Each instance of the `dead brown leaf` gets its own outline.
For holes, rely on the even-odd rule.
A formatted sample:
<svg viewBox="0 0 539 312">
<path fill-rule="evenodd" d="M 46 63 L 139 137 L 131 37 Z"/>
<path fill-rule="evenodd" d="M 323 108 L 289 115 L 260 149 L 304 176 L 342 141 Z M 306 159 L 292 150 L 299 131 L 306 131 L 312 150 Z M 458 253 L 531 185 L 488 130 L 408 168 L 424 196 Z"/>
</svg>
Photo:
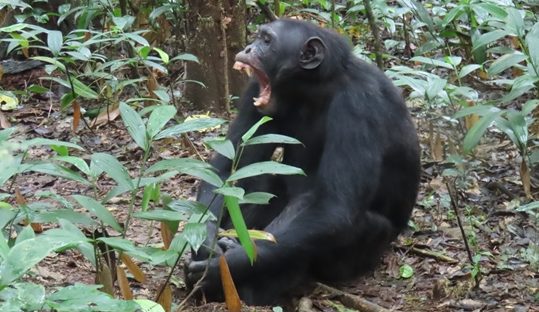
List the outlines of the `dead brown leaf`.
<svg viewBox="0 0 539 312">
<path fill-rule="evenodd" d="M 221 255 L 219 261 L 219 265 L 224 295 L 225 295 L 225 302 L 227 307 L 230 312 L 241 312 L 241 302 L 230 272 L 225 256 Z"/>
</svg>

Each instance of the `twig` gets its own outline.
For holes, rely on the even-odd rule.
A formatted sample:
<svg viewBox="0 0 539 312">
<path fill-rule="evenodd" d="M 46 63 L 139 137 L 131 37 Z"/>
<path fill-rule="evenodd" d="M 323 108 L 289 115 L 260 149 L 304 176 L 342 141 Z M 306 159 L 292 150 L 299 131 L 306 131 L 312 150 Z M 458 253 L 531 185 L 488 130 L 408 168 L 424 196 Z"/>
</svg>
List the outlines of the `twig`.
<svg viewBox="0 0 539 312">
<path fill-rule="evenodd" d="M 378 67 L 383 70 L 384 66 L 382 55 L 382 49 L 380 36 L 378 27 L 377 27 L 375 18 L 371 7 L 370 0 L 363 0 L 367 15 L 368 20 L 374 39 L 374 45 L 376 61 Z"/>
<path fill-rule="evenodd" d="M 443 254 L 441 252 L 429 250 L 424 249 L 415 247 L 397 246 L 396 247 L 402 250 L 409 251 L 413 253 L 421 256 L 433 258 L 442 261 L 454 264 L 459 262 L 459 261 L 453 258 Z"/>
<path fill-rule="evenodd" d="M 474 266 L 473 255 L 469 245 L 467 237 L 462 223 L 458 209 L 458 194 L 455 186 L 453 181 L 449 182 L 446 182 L 446 184 L 450 198 L 450 203 L 454 213 L 462 236 L 467 254 L 469 260 L 471 265 Z M 479 274 L 477 274 L 474 279 L 477 287 L 479 284 Z"/>
<path fill-rule="evenodd" d="M 342 304 L 349 308 L 355 309 L 361 312 L 389 312 L 389 310 L 365 299 L 356 295 L 353 295 L 332 287 L 321 283 L 317 283 L 317 288 L 323 291 L 330 293 L 330 295 L 337 297 Z"/>
</svg>

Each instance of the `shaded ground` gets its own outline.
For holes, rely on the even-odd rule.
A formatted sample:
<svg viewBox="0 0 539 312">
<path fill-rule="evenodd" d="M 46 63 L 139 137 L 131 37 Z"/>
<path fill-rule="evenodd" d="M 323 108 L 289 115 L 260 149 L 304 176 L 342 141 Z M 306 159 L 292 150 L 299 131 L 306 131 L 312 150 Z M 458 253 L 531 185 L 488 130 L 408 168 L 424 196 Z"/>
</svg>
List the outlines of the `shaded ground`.
<svg viewBox="0 0 539 312">
<path fill-rule="evenodd" d="M 482 255 L 479 265 L 483 277 L 475 289 L 470 264 L 454 214 L 450 208 L 450 198 L 441 174 L 446 165 L 432 160 L 427 135 L 428 129 L 420 121 L 419 126 L 424 154 L 421 192 L 413 216 L 414 229 L 402 235 L 376 271 L 352 284 L 344 285 L 339 288 L 351 294 L 356 294 L 383 307 L 397 311 L 539 311 L 539 253 L 536 248 L 539 241 L 538 219 L 515 211 L 515 199 L 524 198 L 519 180 L 517 153 L 509 143 L 502 138 L 491 139 L 479 148 L 476 156 L 480 164 L 468 172 L 468 184 L 461 189 L 460 213 L 466 228 L 473 253 Z M 114 155 L 134 172 L 142 156 L 141 152 L 131 140 L 119 118 L 92 130 L 82 129 L 75 135 L 71 131 L 72 116 L 59 112 L 57 97 L 30 97 L 18 110 L 3 112 L 8 121 L 19 128 L 19 137 L 29 138 L 37 136 L 75 142 L 86 148 L 88 153 L 107 152 Z M 76 282 L 94 283 L 94 272 L 92 267 L 78 252 L 69 251 L 46 258 L 27 278 L 49 287 L 70 285 Z M 90 191 L 73 182 L 38 174 L 28 174 L 17 177 L 16 182 L 23 196 L 30 200 L 39 191 L 51 191 L 67 196 Z M 143 285 L 129 279 L 136 296 L 153 299 L 160 282 L 164 280 L 168 271 L 164 268 L 142 264 L 142 268 L 150 280 Z M 135 221 L 127 237 L 140 244 L 160 243 L 158 223 Z M 188 177 L 177 177 L 161 189 L 174 197 L 193 198 L 197 181 Z M 188 157 L 194 153 L 183 141 L 159 141 L 155 153 L 159 158 Z M 314 311 L 348 311 L 326 292 L 316 292 L 311 297 Z M 32 76 L 37 78 L 40 74 L 38 69 L 5 78 L 2 82 L 4 88 L 12 88 Z M 123 221 L 126 211 L 126 198 L 116 198 L 110 208 L 119 219 Z M 174 302 L 178 303 L 186 296 L 180 273 L 172 280 L 176 288 Z M 191 307 L 187 311 L 225 311 L 222 304 Z M 190 138 L 200 154 L 208 155 L 200 141 L 205 134 L 192 134 Z M 48 157 L 51 152 L 45 149 L 32 149 L 30 158 Z M 413 276 L 404 279 L 399 269 L 406 264 L 413 268 Z M 103 178 L 100 182 L 100 192 L 108 191 L 114 182 Z M 272 311 L 260 308 L 255 311 Z"/>
</svg>

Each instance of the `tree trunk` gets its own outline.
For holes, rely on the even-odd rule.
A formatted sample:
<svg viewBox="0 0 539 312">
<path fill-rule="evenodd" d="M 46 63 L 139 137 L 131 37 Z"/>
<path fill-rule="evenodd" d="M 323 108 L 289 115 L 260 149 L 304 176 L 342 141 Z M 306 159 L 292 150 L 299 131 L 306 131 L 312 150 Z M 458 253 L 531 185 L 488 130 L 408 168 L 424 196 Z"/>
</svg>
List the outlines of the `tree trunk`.
<svg viewBox="0 0 539 312">
<path fill-rule="evenodd" d="M 214 0 L 210 1 L 188 0 L 186 33 L 187 37 L 187 52 L 194 54 L 199 58 L 200 64 L 190 62 L 186 66 L 187 79 L 198 81 L 204 84 L 205 88 L 195 83 L 187 83 L 185 96 L 195 109 L 204 110 L 210 110 L 216 112 L 227 112 L 230 108 L 230 96 L 239 95 L 245 82 L 245 78 L 239 72 L 232 69 L 235 54 L 245 46 L 246 35 L 245 16 L 245 1 L 239 0 Z"/>
</svg>

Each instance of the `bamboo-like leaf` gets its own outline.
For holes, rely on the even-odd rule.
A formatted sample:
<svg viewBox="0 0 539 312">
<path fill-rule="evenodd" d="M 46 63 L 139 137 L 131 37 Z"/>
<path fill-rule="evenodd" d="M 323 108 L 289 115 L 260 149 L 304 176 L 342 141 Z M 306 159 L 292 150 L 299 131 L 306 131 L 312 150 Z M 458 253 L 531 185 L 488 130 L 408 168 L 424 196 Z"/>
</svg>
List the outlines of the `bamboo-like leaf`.
<svg viewBox="0 0 539 312">
<path fill-rule="evenodd" d="M 266 161 L 264 162 L 260 162 L 248 165 L 239 169 L 228 178 L 227 181 L 233 181 L 255 176 L 266 174 L 293 175 L 306 175 L 302 169 L 296 167 L 283 164 L 273 161 Z"/>
<path fill-rule="evenodd" d="M 128 281 L 126 274 L 122 266 L 117 265 L 116 267 L 117 279 L 120 290 L 121 295 L 123 299 L 128 300 L 134 299 L 133 298 L 133 294 Z"/>
<path fill-rule="evenodd" d="M 221 255 L 219 259 L 219 265 L 220 273 L 226 305 L 229 312 L 241 312 L 241 302 L 237 291 L 231 275 L 230 270 L 227 263 L 224 255 Z"/>
</svg>

